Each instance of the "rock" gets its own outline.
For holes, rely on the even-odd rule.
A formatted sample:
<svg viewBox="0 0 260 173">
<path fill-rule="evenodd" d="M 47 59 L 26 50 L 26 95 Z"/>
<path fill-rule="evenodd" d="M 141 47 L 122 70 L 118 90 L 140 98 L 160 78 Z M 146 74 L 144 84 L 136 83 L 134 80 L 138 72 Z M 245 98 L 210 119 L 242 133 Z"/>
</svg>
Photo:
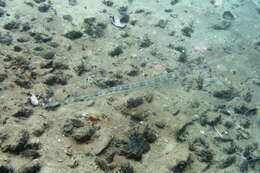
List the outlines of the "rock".
<svg viewBox="0 0 260 173">
<path fill-rule="evenodd" d="M 143 105 L 143 97 L 139 96 L 140 97 L 134 97 L 127 100 L 126 104 L 127 108 L 135 108 L 141 105 L 142 103 Z"/>
<path fill-rule="evenodd" d="M 15 21 L 10 21 L 12 22 L 6 23 L 3 27 L 4 29 L 9 30 L 14 30 L 19 29 L 20 23 L 19 23 Z"/>
<path fill-rule="evenodd" d="M 64 73 L 59 73 L 52 75 L 47 78 L 44 83 L 51 86 L 54 85 L 58 84 L 65 85 L 67 84 L 67 81 L 70 77 L 67 75 L 62 74 Z"/>
<path fill-rule="evenodd" d="M 13 173 L 14 171 L 14 169 L 10 166 L 8 165 L 4 165 L 0 164 L 0 173 Z"/>
<path fill-rule="evenodd" d="M 34 111 L 31 109 L 23 107 L 24 108 L 22 108 L 19 110 L 14 114 L 13 115 L 14 117 L 21 118 L 28 118 L 32 115 Z"/>
<path fill-rule="evenodd" d="M 2 17 L 5 13 L 5 12 L 1 7 L 0 9 L 0 17 Z"/>
<path fill-rule="evenodd" d="M 140 48 L 146 48 L 150 47 L 153 43 L 148 37 L 149 36 L 145 36 L 143 40 L 142 40 L 140 44 Z"/>
<path fill-rule="evenodd" d="M 18 154 L 26 149 L 26 146 L 29 140 L 29 132 L 26 130 L 21 130 L 18 135 L 16 139 L 12 142 L 12 144 L 7 145 L 3 147 L 2 146 L 2 151 L 4 152 L 8 152 L 16 154 Z"/>
<path fill-rule="evenodd" d="M 41 4 L 38 8 L 39 12 L 45 13 L 48 12 L 51 7 L 51 5 L 49 4 Z"/>
<path fill-rule="evenodd" d="M 102 3 L 107 6 L 109 7 L 113 6 L 114 2 L 113 4 L 113 1 L 109 0 L 104 0 Z"/>
<path fill-rule="evenodd" d="M 170 4 L 172 5 L 176 5 L 180 0 L 171 0 Z"/>
<path fill-rule="evenodd" d="M 15 82 L 15 84 L 23 88 L 28 89 L 32 88 L 32 84 L 29 80 L 23 79 L 17 79 L 13 82 Z"/>
<path fill-rule="evenodd" d="M 124 162 L 120 167 L 120 173 L 134 173 L 134 169 L 133 168 L 129 162 Z"/>
<path fill-rule="evenodd" d="M 34 38 L 36 41 L 36 42 L 41 43 L 45 43 L 51 41 L 53 39 L 52 36 L 47 35 L 49 34 L 34 32 L 30 32 L 30 36 Z"/>
<path fill-rule="evenodd" d="M 191 35 L 194 31 L 192 27 L 185 27 L 181 29 L 183 35 L 187 37 L 191 37 Z"/>
<path fill-rule="evenodd" d="M 234 156 L 230 156 L 228 157 L 225 159 L 224 159 L 221 161 L 220 162 L 217 167 L 222 169 L 226 168 L 230 166 L 236 162 L 236 157 Z"/>
<path fill-rule="evenodd" d="M 92 17 L 84 19 L 85 28 L 84 32 L 93 38 L 98 38 L 103 37 L 104 33 L 105 28 L 106 30 L 107 25 L 103 23 L 98 23 L 96 22 L 96 18 Z"/>
<path fill-rule="evenodd" d="M 54 59 L 56 52 L 52 51 L 47 51 L 49 52 L 42 52 L 40 55 L 41 57 L 48 60 L 53 59 Z"/>
<path fill-rule="evenodd" d="M 110 171 L 115 168 L 113 165 L 110 165 L 107 163 L 108 162 L 99 158 L 96 158 L 95 161 L 96 165 L 102 170 L 106 172 Z"/>
<path fill-rule="evenodd" d="M 95 134 L 96 130 L 96 128 L 92 127 L 81 127 L 83 128 L 75 129 L 72 135 L 73 139 L 78 142 L 81 143 L 83 143 L 89 141 L 94 134 Z"/>
<path fill-rule="evenodd" d="M 41 166 L 41 165 L 37 160 L 33 160 L 33 161 L 25 165 L 18 169 L 18 173 L 36 173 L 40 172 Z"/>
<path fill-rule="evenodd" d="M 180 173 L 184 172 L 188 165 L 187 161 L 180 161 L 179 163 L 174 166 L 173 167 L 171 170 L 173 173 Z"/>
<path fill-rule="evenodd" d="M 3 34 L 0 32 L 0 43 L 8 46 L 12 44 L 13 39 L 11 35 L 9 34 L 11 33 L 7 33 Z"/>
<path fill-rule="evenodd" d="M 150 128 L 146 127 L 143 128 L 130 130 L 129 133 L 129 141 L 128 139 L 126 146 L 125 144 L 120 152 L 120 154 L 121 154 L 128 158 L 136 160 L 140 160 L 142 159 L 142 155 L 146 153 L 150 150 L 150 143 L 154 142 L 157 138 L 153 131 L 150 130 Z"/>
<path fill-rule="evenodd" d="M 230 11 L 225 11 L 222 16 L 224 18 L 222 19 L 230 20 L 234 20 L 235 19 L 233 15 Z"/>
<path fill-rule="evenodd" d="M 230 101 L 234 98 L 238 96 L 238 94 L 232 89 L 225 89 L 227 90 L 223 90 L 215 91 L 213 92 L 213 96 L 217 98 L 227 100 L 225 101 Z"/>
<path fill-rule="evenodd" d="M 81 120 L 73 118 L 69 119 L 66 119 L 65 123 L 63 127 L 63 134 L 66 136 L 68 136 L 72 134 L 74 129 L 75 128 L 79 128 L 84 126 L 84 124 Z"/>
<path fill-rule="evenodd" d="M 113 50 L 109 52 L 109 55 L 113 57 L 118 56 L 123 53 L 123 49 L 122 48 L 118 46 L 119 47 L 114 48 Z"/>
<path fill-rule="evenodd" d="M 1 73 L 0 74 L 0 83 L 4 81 L 4 80 L 8 78 L 7 74 Z"/>
<path fill-rule="evenodd" d="M 83 35 L 83 33 L 79 31 L 73 31 L 75 30 L 67 32 L 64 36 L 69 39 L 71 40 L 75 40 L 81 38 Z"/>
<path fill-rule="evenodd" d="M 154 26 L 162 28 L 163 29 L 167 26 L 168 22 L 168 20 L 161 20 L 163 19 L 159 20 L 157 24 Z"/>
<path fill-rule="evenodd" d="M 232 26 L 232 23 L 229 21 L 225 20 L 223 21 L 219 24 L 215 24 L 212 28 L 216 30 L 226 30 Z"/>
<path fill-rule="evenodd" d="M 6 2 L 4 0 L 0 0 L 0 7 L 6 7 Z"/>
</svg>

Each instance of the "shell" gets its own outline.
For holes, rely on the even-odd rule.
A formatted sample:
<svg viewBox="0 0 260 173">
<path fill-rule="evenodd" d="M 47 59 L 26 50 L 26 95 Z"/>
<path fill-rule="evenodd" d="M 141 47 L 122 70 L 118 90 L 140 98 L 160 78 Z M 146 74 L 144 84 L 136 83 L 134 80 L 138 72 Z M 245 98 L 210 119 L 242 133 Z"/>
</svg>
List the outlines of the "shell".
<svg viewBox="0 0 260 173">
<path fill-rule="evenodd" d="M 39 102 L 36 96 L 32 94 L 31 98 L 30 96 L 30 101 L 32 105 L 37 106 L 39 105 Z"/>
</svg>

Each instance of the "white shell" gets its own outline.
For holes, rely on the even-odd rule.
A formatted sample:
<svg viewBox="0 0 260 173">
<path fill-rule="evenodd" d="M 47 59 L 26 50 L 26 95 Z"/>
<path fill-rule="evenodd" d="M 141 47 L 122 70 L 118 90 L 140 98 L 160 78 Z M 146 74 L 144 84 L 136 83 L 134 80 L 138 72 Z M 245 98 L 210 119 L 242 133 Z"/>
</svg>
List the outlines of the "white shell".
<svg viewBox="0 0 260 173">
<path fill-rule="evenodd" d="M 36 96 L 34 95 L 33 94 L 30 98 L 30 101 L 32 105 L 37 106 L 39 105 L 39 102 Z"/>
</svg>

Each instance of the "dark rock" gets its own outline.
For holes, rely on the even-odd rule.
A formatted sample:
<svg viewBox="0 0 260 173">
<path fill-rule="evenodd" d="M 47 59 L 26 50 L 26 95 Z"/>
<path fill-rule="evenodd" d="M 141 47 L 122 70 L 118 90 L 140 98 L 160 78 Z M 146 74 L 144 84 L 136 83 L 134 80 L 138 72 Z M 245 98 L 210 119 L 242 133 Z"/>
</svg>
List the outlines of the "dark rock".
<svg viewBox="0 0 260 173">
<path fill-rule="evenodd" d="M 107 25 L 103 23 L 98 23 L 96 22 L 96 18 L 92 17 L 84 19 L 85 29 L 85 31 L 84 32 L 90 36 L 94 38 L 98 38 L 103 37 L 104 33 L 105 28 L 106 30 Z"/>
<path fill-rule="evenodd" d="M 215 126 L 221 122 L 221 115 L 215 116 L 211 116 L 203 115 L 201 116 L 200 117 L 200 123 L 202 126 L 207 125 L 211 126 Z"/>
<path fill-rule="evenodd" d="M 123 83 L 122 80 L 116 79 L 107 79 L 103 80 L 105 79 L 99 79 L 101 80 L 96 80 L 95 83 L 98 87 L 103 88 L 108 88 L 113 87 L 119 85 Z"/>
<path fill-rule="evenodd" d="M 140 97 L 136 97 L 128 99 L 126 103 L 127 108 L 134 108 L 140 106 L 142 103 L 143 105 L 143 97 L 139 96 Z"/>
<path fill-rule="evenodd" d="M 39 12 L 46 13 L 44 12 L 48 12 L 51 7 L 51 5 L 49 4 L 41 4 L 38 8 Z"/>
<path fill-rule="evenodd" d="M 6 7 L 6 3 L 5 0 L 0 0 L 0 7 Z"/>
<path fill-rule="evenodd" d="M 230 146 L 226 148 L 224 148 L 224 152 L 227 154 L 233 154 L 238 152 L 239 151 L 239 147 L 233 143 L 230 143 Z"/>
<path fill-rule="evenodd" d="M 12 21 L 8 23 L 3 26 L 4 29 L 9 30 L 14 30 L 19 29 L 20 23 L 19 23 L 15 21 Z"/>
<path fill-rule="evenodd" d="M 165 127 L 166 126 L 164 122 L 158 121 L 156 122 L 155 123 L 156 127 L 160 128 L 161 129 Z"/>
<path fill-rule="evenodd" d="M 0 173 L 13 173 L 14 171 L 13 167 L 12 167 L 8 165 L 0 165 Z"/>
<path fill-rule="evenodd" d="M 148 152 L 150 150 L 150 146 L 148 142 L 144 137 L 137 134 L 135 134 L 130 137 L 128 142 L 123 149 L 122 148 L 121 154 L 129 158 L 137 160 L 141 160 L 143 154 Z"/>
<path fill-rule="evenodd" d="M 40 3 L 46 2 L 46 0 L 33 0 L 34 2 L 39 4 Z"/>
<path fill-rule="evenodd" d="M 137 69 L 132 69 L 128 71 L 127 74 L 129 76 L 137 76 L 139 74 L 139 70 Z"/>
<path fill-rule="evenodd" d="M 18 154 L 26 149 L 27 146 L 26 146 L 29 140 L 29 132 L 26 130 L 21 130 L 18 135 L 16 140 L 11 144 L 4 146 L 2 149 L 3 152 L 8 152 L 16 154 Z"/>
<path fill-rule="evenodd" d="M 69 78 L 69 76 L 59 73 L 58 74 L 54 75 L 56 74 L 50 76 L 46 79 L 44 83 L 51 86 L 54 85 L 58 84 L 65 85 L 66 85 Z"/>
<path fill-rule="evenodd" d="M 249 108 L 244 105 L 237 107 L 234 108 L 234 112 L 238 114 L 242 114 L 248 116 L 256 115 L 258 110 L 256 109 L 258 108 Z"/>
<path fill-rule="evenodd" d="M 134 169 L 133 168 L 129 162 L 124 162 L 120 167 L 120 173 L 134 173 Z"/>
<path fill-rule="evenodd" d="M 213 96 L 217 98 L 226 100 L 227 101 L 231 101 L 233 98 L 238 96 L 239 95 L 235 92 L 234 91 L 233 89 L 226 89 L 228 90 L 223 90 L 215 91 L 213 92 Z"/>
<path fill-rule="evenodd" d="M 142 155 L 146 153 L 150 150 L 150 143 L 154 142 L 157 138 L 155 134 L 150 128 L 146 127 L 141 127 L 137 129 L 135 129 L 135 128 L 129 131 L 129 139 L 125 145 L 123 147 L 120 152 L 123 155 L 128 158 L 136 160 L 140 160 L 142 159 Z"/>
<path fill-rule="evenodd" d="M 234 156 L 230 156 L 228 157 L 225 159 L 224 159 L 221 161 L 220 162 L 217 167 L 222 169 L 226 168 L 230 166 L 236 162 L 236 157 Z"/>
<path fill-rule="evenodd" d="M 87 128 L 83 127 L 83 128 L 76 129 L 73 133 L 72 136 L 74 140 L 80 143 L 83 143 L 89 141 L 94 134 L 95 134 L 96 130 L 97 129 L 93 127 Z"/>
<path fill-rule="evenodd" d="M 109 55 L 113 57 L 118 56 L 123 53 L 123 49 L 122 48 L 118 46 L 119 47 L 114 48 L 110 53 L 109 51 Z"/>
<path fill-rule="evenodd" d="M 176 136 L 177 141 L 182 142 L 186 141 L 187 139 L 188 132 L 187 131 L 188 126 L 189 126 L 193 125 L 193 121 L 192 121 L 185 123 L 178 131 L 177 129 Z"/>
<path fill-rule="evenodd" d="M 187 37 L 191 37 L 191 34 L 194 32 L 192 28 L 190 27 L 185 27 L 181 30 L 183 35 Z"/>
<path fill-rule="evenodd" d="M 71 31 L 65 34 L 64 36 L 69 39 L 74 40 L 81 38 L 83 35 L 83 33 L 79 31 L 73 31 L 75 30 Z"/>
<path fill-rule="evenodd" d="M 63 134 L 66 136 L 68 136 L 72 134 L 74 128 L 79 128 L 84 126 L 84 124 L 81 120 L 73 118 L 69 119 L 66 119 L 65 123 L 63 127 Z"/>
<path fill-rule="evenodd" d="M 231 138 L 225 137 L 218 136 L 214 137 L 215 140 L 219 142 L 231 142 L 235 141 Z"/>
<path fill-rule="evenodd" d="M 187 52 L 183 52 L 179 55 L 178 60 L 178 61 L 182 63 L 186 63 L 187 61 L 187 57 L 188 57 L 186 53 Z"/>
<path fill-rule="evenodd" d="M 127 14 L 128 8 L 127 6 L 123 6 L 119 7 L 118 11 L 120 15 L 124 15 Z"/>
<path fill-rule="evenodd" d="M 87 66 L 83 61 L 81 64 L 73 68 L 77 74 L 78 75 L 80 76 L 86 72 L 87 72 L 91 71 L 91 67 Z"/>
<path fill-rule="evenodd" d="M 143 113 L 141 112 L 132 112 L 130 115 L 132 120 L 139 121 L 144 121 L 145 117 Z"/>
<path fill-rule="evenodd" d="M 36 160 L 33 160 L 33 161 L 25 165 L 18 169 L 18 173 L 36 173 L 40 172 L 41 168 L 41 164 Z"/>
<path fill-rule="evenodd" d="M 20 46 L 15 45 L 13 49 L 14 49 L 15 52 L 19 52 L 23 50 L 22 49 Z"/>
<path fill-rule="evenodd" d="M 41 55 L 40 56 L 45 59 L 54 59 L 56 52 L 52 51 L 48 51 L 50 52 L 45 52 L 41 53 Z"/>
<path fill-rule="evenodd" d="M 229 21 L 225 20 L 223 21 L 219 24 L 215 24 L 212 28 L 216 30 L 226 30 L 232 26 L 232 23 Z"/>
<path fill-rule="evenodd" d="M 42 155 L 36 150 L 32 149 L 28 149 L 24 151 L 23 151 L 20 153 L 22 157 L 30 158 L 35 159 L 40 157 Z"/>
<path fill-rule="evenodd" d="M 32 84 L 29 80 L 21 79 L 17 79 L 13 82 L 15 82 L 15 84 L 23 88 L 28 89 L 32 88 Z"/>
<path fill-rule="evenodd" d="M 14 114 L 12 115 L 15 117 L 21 118 L 19 117 L 24 118 L 28 118 L 32 115 L 34 111 L 32 109 L 26 108 L 22 107 L 24 108 L 22 108 L 19 110 Z"/>
<path fill-rule="evenodd" d="M 70 15 L 63 15 L 63 19 L 68 21 L 71 22 L 73 21 L 73 17 Z"/>
<path fill-rule="evenodd" d="M 31 27 L 29 23 L 26 23 L 22 24 L 22 29 L 21 30 L 22 32 L 26 32 L 30 30 L 31 28 Z"/>
<path fill-rule="evenodd" d="M 126 14 L 122 15 L 122 17 L 120 18 L 120 22 L 123 23 L 128 23 L 130 19 L 130 16 L 127 14 Z"/>
<path fill-rule="evenodd" d="M 107 6 L 109 7 L 113 6 L 114 3 L 110 0 L 103 0 L 103 2 L 102 3 Z"/>
<path fill-rule="evenodd" d="M 230 121 L 226 121 L 225 123 L 224 121 L 224 126 L 229 129 L 233 127 L 233 123 Z"/>
<path fill-rule="evenodd" d="M 235 19 L 233 15 L 230 11 L 225 11 L 222 16 L 224 18 L 222 19 L 230 20 L 234 20 Z"/>
<path fill-rule="evenodd" d="M 159 20 L 157 24 L 154 26 L 162 28 L 163 29 L 167 26 L 168 22 L 168 20 L 161 20 L 163 19 Z"/>
<path fill-rule="evenodd" d="M 146 48 L 150 47 L 153 43 L 147 36 L 141 41 L 140 46 L 142 48 Z"/>
<path fill-rule="evenodd" d="M 12 44 L 13 39 L 11 35 L 9 34 L 11 33 L 2 34 L 0 31 L 0 43 L 8 46 Z"/>
<path fill-rule="evenodd" d="M 30 36 L 31 36 L 39 43 L 44 43 L 48 42 L 52 40 L 52 37 L 46 34 L 42 33 L 30 32 Z"/>
<path fill-rule="evenodd" d="M 1 73 L 0 74 L 0 83 L 4 81 L 4 80 L 8 78 L 7 74 Z"/>
<path fill-rule="evenodd" d="M 179 161 L 181 162 L 177 163 L 177 165 L 173 166 L 174 167 L 170 170 L 174 173 L 180 173 L 184 172 L 188 165 L 187 161 Z"/>
<path fill-rule="evenodd" d="M 78 5 L 77 4 L 77 0 L 67 0 L 69 1 L 69 5 L 74 6 Z"/>
<path fill-rule="evenodd" d="M 243 97 L 245 101 L 249 103 L 250 101 L 251 103 L 252 97 L 253 96 L 251 92 L 247 92 Z"/>
<path fill-rule="evenodd" d="M 2 17 L 5 13 L 5 12 L 1 7 L 0 9 L 0 17 Z"/>
<path fill-rule="evenodd" d="M 171 0 L 170 4 L 172 5 L 176 5 L 179 1 L 180 0 Z"/>
<path fill-rule="evenodd" d="M 115 168 L 113 165 L 110 165 L 107 163 L 108 162 L 99 158 L 96 158 L 95 161 L 96 165 L 102 170 L 106 172 L 107 172 Z"/>
</svg>

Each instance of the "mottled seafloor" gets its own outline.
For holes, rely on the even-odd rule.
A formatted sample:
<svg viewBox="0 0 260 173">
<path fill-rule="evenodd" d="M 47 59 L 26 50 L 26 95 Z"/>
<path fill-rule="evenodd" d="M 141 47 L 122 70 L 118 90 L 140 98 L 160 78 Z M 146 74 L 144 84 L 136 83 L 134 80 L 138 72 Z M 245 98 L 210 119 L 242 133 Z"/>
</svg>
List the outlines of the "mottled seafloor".
<svg viewBox="0 0 260 173">
<path fill-rule="evenodd" d="M 0 0 L 0 173 L 62 173 L 66 172 L 73 173 L 199 173 L 260 173 L 260 168 L 260 35 L 260 0 L 254 0 L 103 0 Z M 147 86 L 105 96 L 51 108 L 46 110 L 41 105 L 92 92 L 148 79 L 156 75 L 176 72 L 177 78 Z M 113 23 L 113 19 L 121 19 L 120 23 Z M 199 66 L 208 63 L 207 69 Z"/>
</svg>

